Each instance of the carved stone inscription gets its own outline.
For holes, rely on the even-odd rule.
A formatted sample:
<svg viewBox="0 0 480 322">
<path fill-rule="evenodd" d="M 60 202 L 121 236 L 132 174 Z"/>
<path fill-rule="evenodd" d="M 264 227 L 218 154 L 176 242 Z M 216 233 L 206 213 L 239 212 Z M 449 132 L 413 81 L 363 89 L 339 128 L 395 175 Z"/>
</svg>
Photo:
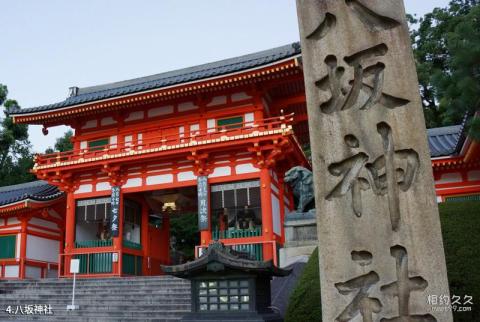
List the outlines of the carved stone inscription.
<svg viewBox="0 0 480 322">
<path fill-rule="evenodd" d="M 453 321 L 449 311 L 437 312 L 427 305 L 427 296 L 449 294 L 443 250 L 424 122 L 402 0 L 297 0 L 311 142 L 318 230 L 321 277 L 322 312 L 324 321 Z"/>
</svg>

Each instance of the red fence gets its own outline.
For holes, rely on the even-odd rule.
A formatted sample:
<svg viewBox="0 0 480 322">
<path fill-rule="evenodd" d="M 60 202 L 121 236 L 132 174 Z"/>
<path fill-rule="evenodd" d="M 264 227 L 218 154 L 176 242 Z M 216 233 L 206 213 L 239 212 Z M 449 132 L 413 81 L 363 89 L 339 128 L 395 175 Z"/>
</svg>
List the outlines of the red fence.
<svg viewBox="0 0 480 322">
<path fill-rule="evenodd" d="M 288 125 L 292 123 L 293 119 L 293 113 L 288 115 L 247 122 L 231 124 L 223 126 L 193 131 L 189 131 L 188 135 L 183 136 L 179 133 L 171 134 L 173 129 L 179 130 L 179 126 L 148 129 L 142 132 L 142 141 L 134 144 L 130 142 L 117 143 L 100 146 L 88 149 L 80 149 L 50 154 L 38 155 L 36 157 L 37 166 L 53 165 L 62 162 L 67 162 L 91 159 L 110 155 L 127 154 L 135 151 L 159 149 L 178 146 L 178 148 L 186 147 L 193 144 L 203 144 L 226 137 L 232 139 L 242 139 L 246 134 L 259 135 L 275 134 L 279 130 L 286 129 Z"/>
</svg>

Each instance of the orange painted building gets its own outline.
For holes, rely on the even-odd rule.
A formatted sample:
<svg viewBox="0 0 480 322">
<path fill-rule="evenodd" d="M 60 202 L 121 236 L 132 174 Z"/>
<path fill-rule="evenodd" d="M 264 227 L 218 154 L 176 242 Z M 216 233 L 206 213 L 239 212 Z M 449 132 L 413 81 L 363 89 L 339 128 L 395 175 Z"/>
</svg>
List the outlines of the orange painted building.
<svg viewBox="0 0 480 322">
<path fill-rule="evenodd" d="M 294 208 L 294 199 L 289 187 L 283 183 L 284 172 L 294 166 L 310 167 L 301 147 L 309 144 L 304 85 L 299 43 L 261 52 L 194 67 L 121 82 L 85 88 L 72 87 L 66 100 L 50 105 L 9 111 L 16 123 L 43 125 L 45 134 L 51 126 L 68 125 L 74 130 L 72 151 L 37 156 L 33 170 L 37 177 L 63 192 L 62 197 L 54 204 L 62 221 L 58 229 L 61 242 L 56 263 L 59 276 L 69 276 L 69 258 L 81 258 L 81 276 L 161 275 L 160 264 L 175 262 L 175 240 L 170 234 L 170 223 L 174 218 L 190 213 L 198 214 L 199 242 L 195 247 L 195 255 L 199 255 L 212 239 L 218 239 L 240 251 L 247 252 L 256 259 L 277 261 L 277 253 L 284 243 L 284 217 Z M 462 129 L 458 128 L 455 147 L 442 150 L 432 160 L 440 202 L 455 194 L 477 194 L 478 149 L 475 144 L 465 140 L 465 148 L 459 153 Z M 14 224 L 18 237 L 23 233 L 25 224 L 10 223 L 10 219 L 22 221 L 23 212 L 12 210 L 7 220 L 0 212 L 0 237 Z M 456 171 L 470 183 L 468 189 L 454 187 L 457 182 L 444 182 Z M 442 130 L 429 135 L 431 147 L 443 143 Z M 23 213 L 33 214 L 50 213 L 53 206 L 45 204 L 43 210 L 25 209 Z M 15 260 L 26 262 L 27 258 L 19 253 Z M 0 265 L 7 266 L 11 263 L 0 258 Z M 29 276 L 19 273 L 20 278 Z"/>
</svg>

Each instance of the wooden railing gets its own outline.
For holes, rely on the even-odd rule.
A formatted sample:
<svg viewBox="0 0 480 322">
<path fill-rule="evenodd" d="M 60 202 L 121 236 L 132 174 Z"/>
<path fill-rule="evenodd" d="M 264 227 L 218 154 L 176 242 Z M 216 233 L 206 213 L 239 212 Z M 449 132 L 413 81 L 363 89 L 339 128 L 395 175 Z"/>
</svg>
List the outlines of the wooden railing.
<svg viewBox="0 0 480 322">
<path fill-rule="evenodd" d="M 40 155 L 35 155 L 36 166 L 43 166 L 54 165 L 64 162 L 68 162 L 91 159 L 108 156 L 113 157 L 118 156 L 125 156 L 134 151 L 142 151 L 146 152 L 152 150 L 171 148 L 183 148 L 199 144 L 209 144 L 212 140 L 216 140 L 225 138 L 230 139 L 242 139 L 246 134 L 257 135 L 265 135 L 274 134 L 274 130 L 286 129 L 293 121 L 293 112 L 292 114 L 241 123 L 238 123 L 239 127 L 232 128 L 232 125 L 217 127 L 195 131 L 190 131 L 189 135 L 181 136 L 178 130 L 180 126 L 159 128 L 143 129 L 142 134 L 143 138 L 141 143 L 134 144 L 130 142 L 117 143 L 101 146 L 97 146 L 93 149 L 79 149 L 63 152 Z M 168 134 L 173 132 L 175 129 L 177 134 Z"/>
<path fill-rule="evenodd" d="M 76 241 L 75 243 L 75 247 L 78 248 L 89 248 L 104 247 L 108 247 L 113 245 L 113 243 L 112 239 L 107 239 L 109 240 L 92 240 Z"/>
<path fill-rule="evenodd" d="M 221 239 L 237 238 L 254 237 L 261 236 L 262 234 L 262 230 L 261 226 L 260 226 L 253 229 L 239 229 L 217 230 L 213 230 L 212 233 L 212 238 L 216 240 Z"/>
<path fill-rule="evenodd" d="M 121 273 L 118 268 L 121 265 L 113 265 L 120 262 L 119 253 L 114 251 L 104 251 L 82 252 L 75 251 L 74 253 L 66 254 L 59 254 L 59 277 L 71 276 L 69 269 L 71 259 L 80 259 L 80 269 L 79 276 L 119 276 Z"/>
</svg>

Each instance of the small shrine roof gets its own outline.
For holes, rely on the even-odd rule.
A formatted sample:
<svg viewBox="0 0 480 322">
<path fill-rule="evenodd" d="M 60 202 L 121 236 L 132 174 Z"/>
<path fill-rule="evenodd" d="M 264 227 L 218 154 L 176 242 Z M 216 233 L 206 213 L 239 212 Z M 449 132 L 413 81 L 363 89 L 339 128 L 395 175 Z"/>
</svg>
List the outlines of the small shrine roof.
<svg viewBox="0 0 480 322">
<path fill-rule="evenodd" d="M 195 260 L 184 264 L 169 266 L 162 266 L 163 271 L 168 274 L 183 278 L 189 278 L 199 275 L 208 271 L 214 273 L 222 271 L 241 271 L 246 273 L 250 273 L 258 275 L 281 276 L 287 276 L 292 271 L 288 269 L 282 269 L 275 266 L 272 261 L 258 261 L 242 258 L 241 254 L 234 251 L 224 245 L 220 242 L 216 241 L 210 244 L 204 254 Z"/>
<path fill-rule="evenodd" d="M 428 139 L 431 157 L 451 156 L 455 154 L 460 146 L 459 142 L 462 136 L 464 126 L 463 125 L 458 125 L 441 127 L 429 129 L 427 131 L 428 135 Z"/>
<path fill-rule="evenodd" d="M 63 194 L 63 192 L 59 191 L 58 188 L 49 184 L 45 181 L 36 181 L 14 185 L 0 187 L 0 207 L 4 206 L 29 199 L 29 200 L 40 201 L 49 201 L 61 197 Z"/>
<path fill-rule="evenodd" d="M 134 79 L 83 88 L 79 88 L 75 94 L 60 102 L 52 104 L 35 107 L 11 110 L 9 111 L 10 115 L 18 115 L 57 110 L 62 108 L 135 93 L 177 85 L 209 78 L 227 75 L 233 73 L 261 67 L 296 56 L 300 54 L 300 44 L 297 42 L 291 44 L 250 54 L 191 67 L 162 73 Z"/>
</svg>

